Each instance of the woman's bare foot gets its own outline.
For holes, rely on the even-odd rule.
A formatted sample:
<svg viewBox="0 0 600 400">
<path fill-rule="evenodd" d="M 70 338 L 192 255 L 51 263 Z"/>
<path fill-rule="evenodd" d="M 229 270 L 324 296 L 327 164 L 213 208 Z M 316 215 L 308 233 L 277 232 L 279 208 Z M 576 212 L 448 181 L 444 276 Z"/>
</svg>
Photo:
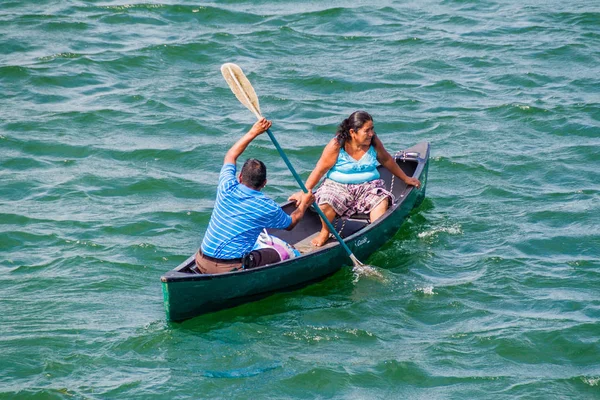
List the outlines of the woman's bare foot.
<svg viewBox="0 0 600 400">
<path fill-rule="evenodd" d="M 328 225 L 321 219 L 322 228 L 318 236 L 311 241 L 311 244 L 314 246 L 319 247 L 323 245 L 328 241 L 329 237 L 329 232 Z M 319 206 L 327 219 L 331 222 L 336 217 L 336 213 L 332 206 L 327 203 L 319 204 Z"/>
<path fill-rule="evenodd" d="M 330 231 L 326 230 L 325 231 L 321 230 L 320 234 L 310 242 L 313 246 L 320 247 L 326 243 L 328 241 L 329 237 L 329 232 Z"/>
</svg>

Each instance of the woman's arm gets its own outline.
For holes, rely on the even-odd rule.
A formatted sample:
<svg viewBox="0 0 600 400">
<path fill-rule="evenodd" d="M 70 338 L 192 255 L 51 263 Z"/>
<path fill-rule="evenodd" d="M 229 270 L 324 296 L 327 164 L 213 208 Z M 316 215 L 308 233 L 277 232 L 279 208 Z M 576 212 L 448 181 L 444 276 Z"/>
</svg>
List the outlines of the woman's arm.
<svg viewBox="0 0 600 400">
<path fill-rule="evenodd" d="M 341 147 L 335 138 L 326 145 L 321 156 L 313 170 L 306 181 L 305 185 L 308 191 L 311 192 L 321 179 L 336 163 Z M 300 202 L 300 198 L 303 193 L 302 191 L 292 194 L 287 200 L 294 200 L 297 204 Z"/>
<path fill-rule="evenodd" d="M 407 176 L 397 164 L 394 159 L 384 147 L 380 139 L 376 136 L 374 136 L 372 141 L 375 149 L 377 153 L 377 158 L 381 165 L 388 169 L 392 174 L 401 179 L 408 185 L 414 186 L 418 188 L 420 187 L 420 181 L 415 178 Z"/>
<path fill-rule="evenodd" d="M 306 188 L 310 191 L 317 185 L 320 180 L 335 164 L 337 160 L 341 147 L 338 143 L 336 139 L 334 138 L 326 145 L 321 156 L 316 165 L 316 166 L 311 173 L 305 184 Z"/>
</svg>

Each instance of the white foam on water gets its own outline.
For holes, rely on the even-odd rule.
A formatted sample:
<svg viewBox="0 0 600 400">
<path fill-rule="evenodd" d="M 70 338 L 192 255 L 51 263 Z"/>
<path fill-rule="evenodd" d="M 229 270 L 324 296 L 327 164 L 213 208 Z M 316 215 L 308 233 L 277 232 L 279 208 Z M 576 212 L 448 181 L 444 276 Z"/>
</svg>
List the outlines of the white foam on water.
<svg viewBox="0 0 600 400">
<path fill-rule="evenodd" d="M 598 386 L 600 383 L 600 377 L 584 377 L 583 376 L 582 381 L 590 386 Z"/>
<path fill-rule="evenodd" d="M 354 276 L 354 283 L 358 282 L 359 279 L 363 277 L 369 277 L 369 278 L 373 277 L 379 280 L 384 281 L 385 279 L 381 272 L 377 268 L 373 266 L 367 265 L 362 265 L 358 266 L 354 266 L 353 270 Z"/>
<path fill-rule="evenodd" d="M 443 233 L 447 233 L 453 235 L 457 235 L 462 234 L 462 228 L 458 225 L 454 225 L 452 226 L 447 226 L 435 228 L 431 230 L 419 233 L 418 236 L 421 239 L 425 239 L 436 235 L 443 232 Z"/>
<path fill-rule="evenodd" d="M 418 288 L 417 287 L 416 291 L 421 292 L 426 295 L 433 295 L 435 294 L 433 286 L 426 286 L 428 287 Z"/>
</svg>

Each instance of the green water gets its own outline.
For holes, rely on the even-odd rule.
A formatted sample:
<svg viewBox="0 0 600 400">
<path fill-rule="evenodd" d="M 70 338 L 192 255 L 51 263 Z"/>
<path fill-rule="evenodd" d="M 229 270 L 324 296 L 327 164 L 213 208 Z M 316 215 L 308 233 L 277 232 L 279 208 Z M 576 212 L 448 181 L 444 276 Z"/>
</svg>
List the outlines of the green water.
<svg viewBox="0 0 600 400">
<path fill-rule="evenodd" d="M 598 399 L 600 393 L 600 3 L 592 1 L 431 1 L 279 2 L 257 1 L 126 3 L 111 1 L 1 1 L 0 7 L 0 399 L 172 399 L 201 398 L 472 399 Z M 391 153 L 425 140 L 433 145 L 426 199 L 390 242 L 366 261 L 385 275 L 385 282 L 355 275 L 348 269 L 306 288 L 176 324 L 166 323 L 159 277 L 196 251 L 209 221 L 220 164 L 228 147 L 246 131 L 255 118 L 234 98 L 218 70 L 225 61 L 240 64 L 255 87 L 264 114 L 274 121 L 273 131 L 301 176 L 306 179 L 338 123 L 356 108 L 373 114 L 377 132 Z M 245 155 L 261 158 L 269 166 L 268 194 L 280 202 L 296 189 L 296 183 L 266 136 L 255 141 Z"/>
</svg>

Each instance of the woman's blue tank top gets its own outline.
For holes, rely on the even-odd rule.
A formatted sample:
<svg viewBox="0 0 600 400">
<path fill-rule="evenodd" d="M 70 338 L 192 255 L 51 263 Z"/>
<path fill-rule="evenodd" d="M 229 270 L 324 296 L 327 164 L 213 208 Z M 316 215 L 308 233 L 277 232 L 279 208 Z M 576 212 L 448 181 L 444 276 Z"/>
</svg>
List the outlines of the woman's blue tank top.
<svg viewBox="0 0 600 400">
<path fill-rule="evenodd" d="M 377 158 L 377 154 L 373 146 L 370 146 L 369 150 L 364 154 L 360 160 L 356 161 L 346 152 L 344 148 L 340 149 L 339 155 L 335 165 L 330 169 L 326 176 L 328 178 L 339 183 L 346 184 L 358 184 L 381 178 L 377 169 L 378 163 Z"/>
</svg>

